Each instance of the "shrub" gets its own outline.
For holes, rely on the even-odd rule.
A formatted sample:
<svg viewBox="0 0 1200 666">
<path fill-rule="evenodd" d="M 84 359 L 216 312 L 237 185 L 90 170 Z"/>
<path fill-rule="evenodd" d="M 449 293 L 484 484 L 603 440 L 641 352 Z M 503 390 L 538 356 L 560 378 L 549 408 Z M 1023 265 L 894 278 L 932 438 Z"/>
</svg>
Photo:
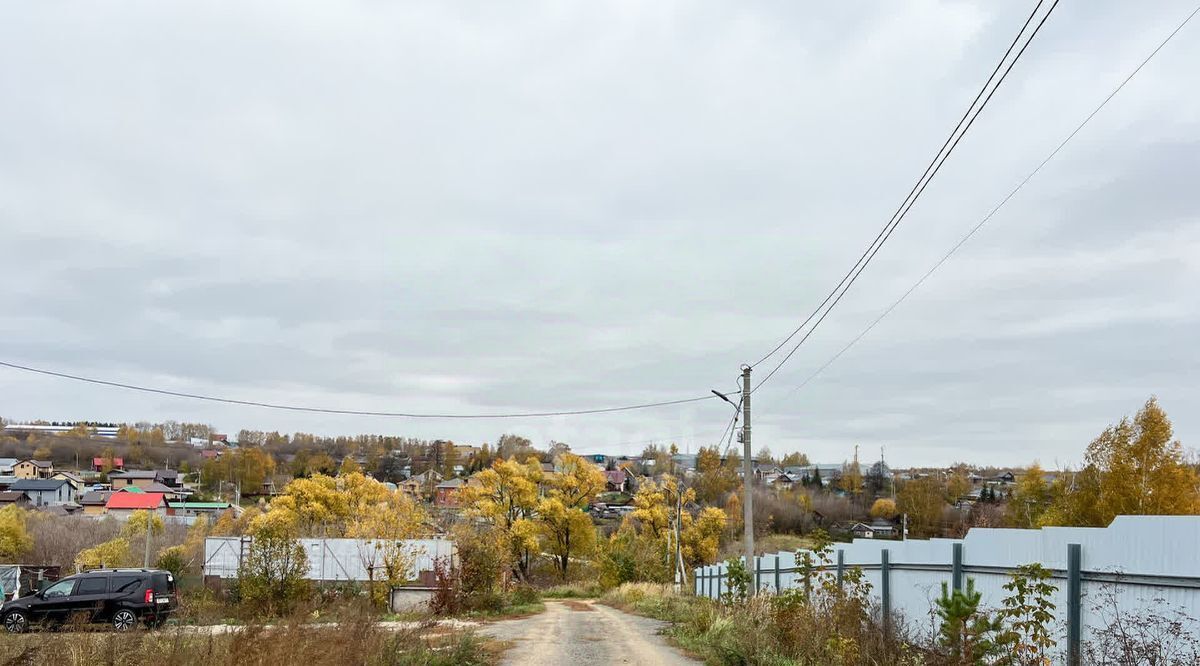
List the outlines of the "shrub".
<svg viewBox="0 0 1200 666">
<path fill-rule="evenodd" d="M 600 585 L 596 583 L 577 583 L 560 584 L 541 591 L 541 597 L 545 599 L 588 598 L 600 597 L 604 591 Z"/>
<path fill-rule="evenodd" d="M 1049 581 L 1052 573 L 1039 564 L 1035 563 L 1019 567 L 1004 588 L 1009 593 L 1003 600 L 1003 607 L 998 614 L 998 619 L 1007 625 L 999 638 L 1013 665 L 1034 666 L 1047 662 L 1048 652 L 1055 643 L 1049 631 L 1054 619 L 1055 604 L 1050 600 L 1056 589 Z"/>
<path fill-rule="evenodd" d="M 731 558 L 726 561 L 726 590 L 721 596 L 723 603 L 739 603 L 745 601 L 751 588 L 751 573 L 743 560 L 738 558 Z"/>
<path fill-rule="evenodd" d="M 307 557 L 303 547 L 296 538 L 290 526 L 264 515 L 264 520 L 256 525 L 254 537 L 238 572 L 238 593 L 241 601 L 269 615 L 283 614 L 289 612 L 297 602 L 306 596 L 309 590 L 309 584 L 306 578 L 308 567 Z"/>
<path fill-rule="evenodd" d="M 186 550 L 184 546 L 172 546 L 161 551 L 158 556 L 155 563 L 156 568 L 170 571 L 177 579 L 181 576 L 187 565 L 186 556 Z"/>
<path fill-rule="evenodd" d="M 541 597 L 537 589 L 529 585 L 523 584 L 519 584 L 514 587 L 510 594 L 509 600 L 512 606 L 524 606 L 533 604 L 539 602 Z"/>
</svg>

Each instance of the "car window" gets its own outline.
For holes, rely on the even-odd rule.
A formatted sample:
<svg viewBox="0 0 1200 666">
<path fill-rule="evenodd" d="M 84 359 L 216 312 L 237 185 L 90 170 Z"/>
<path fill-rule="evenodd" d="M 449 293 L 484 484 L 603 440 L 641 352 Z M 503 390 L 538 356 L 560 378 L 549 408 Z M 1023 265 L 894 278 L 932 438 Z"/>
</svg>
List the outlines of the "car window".
<svg viewBox="0 0 1200 666">
<path fill-rule="evenodd" d="M 155 590 L 161 593 L 165 593 L 170 594 L 174 593 L 174 581 L 173 576 L 169 573 L 154 573 L 153 578 L 154 586 Z"/>
<path fill-rule="evenodd" d="M 111 583 L 110 588 L 113 593 L 131 593 L 139 591 L 143 588 L 141 576 L 128 576 L 115 575 L 111 577 Z"/>
<path fill-rule="evenodd" d="M 58 582 L 46 589 L 43 596 L 47 599 L 54 598 L 59 598 L 69 596 L 76 582 L 75 578 Z"/>
<path fill-rule="evenodd" d="M 102 594 L 107 592 L 107 579 L 102 576 L 96 576 L 92 577 L 79 579 L 79 584 L 75 592 L 76 595 Z"/>
</svg>

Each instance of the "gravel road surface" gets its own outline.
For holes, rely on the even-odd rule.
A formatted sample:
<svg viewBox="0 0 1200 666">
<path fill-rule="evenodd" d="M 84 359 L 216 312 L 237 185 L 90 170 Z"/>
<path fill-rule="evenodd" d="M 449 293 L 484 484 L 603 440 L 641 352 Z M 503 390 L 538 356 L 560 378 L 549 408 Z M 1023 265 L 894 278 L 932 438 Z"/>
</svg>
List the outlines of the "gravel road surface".
<svg viewBox="0 0 1200 666">
<path fill-rule="evenodd" d="M 658 632 L 668 623 L 624 613 L 610 607 L 588 601 L 546 601 L 546 612 L 526 618 L 495 622 L 479 629 L 478 634 L 516 643 L 505 654 L 501 664 L 527 666 L 584 666 L 594 664 L 692 665 L 700 663 L 672 648 Z"/>
</svg>

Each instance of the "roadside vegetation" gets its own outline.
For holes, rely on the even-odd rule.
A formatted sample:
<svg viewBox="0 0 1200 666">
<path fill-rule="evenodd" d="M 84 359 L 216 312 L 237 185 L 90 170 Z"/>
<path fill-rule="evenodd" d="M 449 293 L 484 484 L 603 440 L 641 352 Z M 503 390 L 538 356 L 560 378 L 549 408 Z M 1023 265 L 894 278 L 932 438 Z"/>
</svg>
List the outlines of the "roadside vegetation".
<svg viewBox="0 0 1200 666">
<path fill-rule="evenodd" d="M 120 635 L 104 632 L 54 632 L 9 636 L 0 643 L 0 664 L 37 664 L 139 666 L 146 664 L 171 664 L 175 666 L 289 666 L 297 664 L 308 666 L 339 666 L 343 664 L 360 664 L 368 666 L 474 666 L 494 663 L 503 646 L 490 643 L 468 631 L 445 631 L 433 633 L 422 629 L 394 630 L 379 627 L 371 613 L 344 618 L 339 625 L 314 625 L 306 615 L 293 615 L 272 625 L 252 623 L 221 633 L 207 633 L 183 626 L 156 631 L 137 631 Z"/>
</svg>

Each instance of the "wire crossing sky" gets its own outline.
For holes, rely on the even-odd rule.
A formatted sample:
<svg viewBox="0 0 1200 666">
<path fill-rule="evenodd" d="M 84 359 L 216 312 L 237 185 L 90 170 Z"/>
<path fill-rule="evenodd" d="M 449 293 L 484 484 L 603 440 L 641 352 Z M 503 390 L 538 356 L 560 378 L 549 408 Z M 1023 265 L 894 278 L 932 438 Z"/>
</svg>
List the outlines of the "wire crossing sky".
<svg viewBox="0 0 1200 666">
<path fill-rule="evenodd" d="M 18 371 L 0 372 L 1 415 L 9 419 L 205 421 L 220 427 L 332 433 L 383 431 L 409 436 L 492 442 L 504 431 L 571 443 L 576 450 L 635 449 L 670 432 L 684 451 L 707 443 L 730 416 L 707 391 L 779 342 L 868 246 L 1031 11 L 1028 3 L 878 3 L 867 10 L 770 4 L 595 6 L 532 4 L 503 10 L 352 2 L 318 8 L 249 2 L 235 15 L 204 2 L 80 7 L 69 18 L 40 2 L 12 7 L 0 27 L 0 122 L 11 130 L 0 139 L 0 226 L 4 247 L 0 359 L 16 365 L 163 391 L 150 394 Z M 824 371 L 819 390 L 796 393 L 755 430 L 755 444 L 840 462 L 859 444 L 912 464 L 952 462 L 968 449 L 979 463 L 1068 462 L 1104 427 L 1157 394 L 1185 444 L 1195 440 L 1200 391 L 1183 377 L 1200 369 L 1196 345 L 1200 194 L 1190 181 L 1199 166 L 1200 95 L 1189 86 L 1200 45 L 1187 29 L 1005 208 L 1005 225 L 988 228 L 889 317 L 887 331 Z M 946 167 L 845 299 L 771 385 L 794 385 L 856 336 L 962 237 L 964 217 L 999 199 L 1194 7 L 1193 1 L 1143 5 L 1115 2 L 1060 4 Z M 312 413 L 180 398 L 176 393 L 330 410 Z M 513 418 L 389 420 L 336 411 Z M 566 413 L 681 401 L 696 401 L 575 417 Z"/>
</svg>

